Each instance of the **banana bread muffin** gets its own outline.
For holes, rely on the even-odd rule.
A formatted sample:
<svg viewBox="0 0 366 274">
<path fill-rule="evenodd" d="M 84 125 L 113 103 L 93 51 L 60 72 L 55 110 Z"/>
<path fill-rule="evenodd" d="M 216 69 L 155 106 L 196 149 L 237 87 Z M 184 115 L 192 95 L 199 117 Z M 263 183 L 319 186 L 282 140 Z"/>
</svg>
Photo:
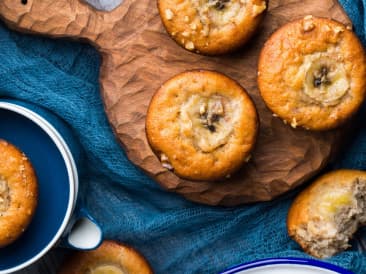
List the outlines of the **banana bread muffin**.
<svg viewBox="0 0 366 274">
<path fill-rule="evenodd" d="M 326 130 L 338 127 L 353 115 L 364 101 L 366 88 L 366 59 L 364 50 L 360 42 L 354 33 L 344 25 L 333 20 L 322 18 L 317 18 L 310 15 L 302 19 L 291 22 L 283 26 L 272 35 L 265 44 L 260 54 L 258 70 L 258 84 L 261 95 L 268 107 L 278 116 L 293 127 L 301 126 L 307 129 L 316 130 Z"/>
<path fill-rule="evenodd" d="M 8 245 L 14 241 L 24 232 L 31 220 L 35 212 L 38 198 L 38 187 L 35 173 L 30 162 L 24 154 L 24 153 L 14 146 L 6 141 L 0 139 L 0 248 Z"/>
<path fill-rule="evenodd" d="M 93 274 L 152 274 L 153 272 L 148 263 L 141 255 L 132 248 L 114 241 L 104 241 L 98 249 L 91 251 L 80 251 L 71 256 L 62 266 L 58 274 L 80 274 L 84 273 Z"/>
<path fill-rule="evenodd" d="M 223 54 L 231 51 L 241 46 L 250 38 L 257 28 L 263 16 L 266 9 L 266 0 L 190 0 L 186 1 L 174 0 L 158 0 L 158 8 L 163 23 L 167 31 L 175 41 L 187 50 L 209 55 Z"/>
<path fill-rule="evenodd" d="M 331 256 L 349 247 L 349 240 L 356 231 L 358 227 L 366 224 L 366 172 L 355 170 L 338 170 L 327 174 L 319 178 L 309 187 L 302 192 L 294 201 L 289 211 L 287 223 L 289 235 L 307 252 L 316 257 L 323 258 Z"/>
<path fill-rule="evenodd" d="M 193 180 L 216 180 L 229 176 L 239 168 L 250 157 L 250 153 L 254 146 L 257 134 L 258 120 L 255 106 L 246 91 L 237 83 L 221 73 L 210 71 L 197 71 L 183 72 L 164 83 L 154 96 L 149 106 L 146 121 L 146 129 L 148 141 L 164 167 L 173 170 L 180 177 Z"/>
</svg>

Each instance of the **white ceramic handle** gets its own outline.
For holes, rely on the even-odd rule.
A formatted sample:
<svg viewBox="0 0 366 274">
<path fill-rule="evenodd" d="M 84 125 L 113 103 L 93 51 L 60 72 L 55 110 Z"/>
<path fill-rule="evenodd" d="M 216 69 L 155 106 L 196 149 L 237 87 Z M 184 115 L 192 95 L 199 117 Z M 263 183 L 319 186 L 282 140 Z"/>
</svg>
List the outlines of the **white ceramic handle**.
<svg viewBox="0 0 366 274">
<path fill-rule="evenodd" d="M 67 236 L 67 242 L 70 248 L 78 249 L 83 250 L 89 250 L 97 248 L 102 242 L 103 234 L 101 229 L 98 224 L 95 223 L 91 218 L 85 217 L 80 217 L 74 224 L 69 232 Z"/>
</svg>

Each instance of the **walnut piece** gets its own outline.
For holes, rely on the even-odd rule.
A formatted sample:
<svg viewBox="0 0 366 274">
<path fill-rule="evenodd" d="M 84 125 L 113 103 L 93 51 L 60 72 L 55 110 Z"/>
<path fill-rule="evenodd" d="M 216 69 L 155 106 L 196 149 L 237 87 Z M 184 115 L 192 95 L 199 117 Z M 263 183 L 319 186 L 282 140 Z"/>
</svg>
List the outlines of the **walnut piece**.
<svg viewBox="0 0 366 274">
<path fill-rule="evenodd" d="M 171 165 L 168 157 L 163 153 L 160 156 L 160 160 L 163 167 L 169 170 L 173 170 L 173 169 L 172 165 Z"/>
<path fill-rule="evenodd" d="M 165 12 L 165 16 L 167 20 L 172 20 L 174 16 L 173 12 L 169 9 L 166 9 Z"/>
<path fill-rule="evenodd" d="M 315 27 L 314 23 L 313 22 L 313 16 L 311 15 L 307 15 L 309 16 L 305 16 L 304 19 L 303 26 L 303 30 L 306 32 L 313 30 Z"/>
</svg>

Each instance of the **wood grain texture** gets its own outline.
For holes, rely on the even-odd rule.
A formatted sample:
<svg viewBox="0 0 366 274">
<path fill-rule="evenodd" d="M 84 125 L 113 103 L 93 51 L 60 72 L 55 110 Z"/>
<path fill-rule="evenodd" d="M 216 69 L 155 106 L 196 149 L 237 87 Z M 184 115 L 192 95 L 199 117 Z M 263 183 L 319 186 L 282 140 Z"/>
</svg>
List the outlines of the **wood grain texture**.
<svg viewBox="0 0 366 274">
<path fill-rule="evenodd" d="M 20 31 L 46 35 L 53 37 L 69 37 L 88 41 L 98 49 L 102 56 L 100 75 L 101 92 L 106 112 L 115 134 L 121 143 L 131 161 L 151 176 L 167 190 L 179 193 L 191 200 L 212 205 L 222 205 L 229 206 L 252 202 L 270 200 L 299 185 L 319 171 L 327 163 L 340 135 L 340 131 L 317 133 L 292 128 L 273 116 L 265 106 L 259 95 L 256 82 L 256 71 L 258 55 L 265 41 L 278 27 L 291 20 L 310 14 L 316 16 L 329 17 L 350 25 L 349 20 L 336 0 L 273 0 L 269 2 L 269 8 L 263 23 L 250 43 L 234 54 L 217 57 L 207 57 L 188 52 L 180 47 L 166 34 L 157 11 L 156 2 L 152 0 L 125 0 L 121 6 L 109 13 L 97 11 L 88 5 L 77 0 L 28 0 L 28 5 L 22 5 L 20 0 L 1 0 L 0 5 L 0 16 L 10 27 Z M 151 150 L 145 137 L 145 115 L 152 95 L 164 81 L 181 72 L 189 69 L 207 69 L 220 71 L 236 80 L 248 90 L 255 103 L 259 113 L 261 126 L 258 141 L 251 161 L 226 182 L 197 182 L 182 180 L 162 167 L 158 159 Z"/>
</svg>

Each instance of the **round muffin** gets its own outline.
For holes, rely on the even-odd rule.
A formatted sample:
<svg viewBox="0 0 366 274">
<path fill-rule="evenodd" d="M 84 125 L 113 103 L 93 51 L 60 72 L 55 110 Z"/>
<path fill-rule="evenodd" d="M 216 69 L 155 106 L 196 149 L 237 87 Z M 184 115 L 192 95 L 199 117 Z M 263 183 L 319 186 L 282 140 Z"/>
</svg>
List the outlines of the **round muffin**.
<svg viewBox="0 0 366 274">
<path fill-rule="evenodd" d="M 269 108 L 278 116 L 293 127 L 301 126 L 307 129 L 316 130 L 326 130 L 338 127 L 353 115 L 359 108 L 365 98 L 366 80 L 366 61 L 364 49 L 356 36 L 352 31 L 342 24 L 332 20 L 323 18 L 317 18 L 310 15 L 299 20 L 288 23 L 275 32 L 266 42 L 260 54 L 258 69 L 258 83 L 261 96 Z"/>
<path fill-rule="evenodd" d="M 158 156 L 163 166 L 175 172 L 180 177 L 192 180 L 206 180 L 211 181 L 221 179 L 229 176 L 239 168 L 244 162 L 249 160 L 251 150 L 254 146 L 257 134 L 258 122 L 255 106 L 246 92 L 238 83 L 218 72 L 197 70 L 181 73 L 164 83 L 151 100 L 146 119 L 146 130 L 148 140 L 153 150 Z"/>
<path fill-rule="evenodd" d="M 329 173 L 319 178 L 309 187 L 302 192 L 294 201 L 289 211 L 287 223 L 288 231 L 289 235 L 307 252 L 316 257 L 323 258 L 331 256 L 349 247 L 349 240 L 356 231 L 359 226 L 366 225 L 366 172 L 357 170 L 337 170 Z"/>
<path fill-rule="evenodd" d="M 132 248 L 117 242 L 106 240 L 96 250 L 90 251 L 79 251 L 75 253 L 63 264 L 59 273 L 60 274 L 80 274 L 84 273 L 93 274 L 152 274 L 153 272 L 148 263 L 141 255 Z"/>
<path fill-rule="evenodd" d="M 24 154 L 24 153 L 14 146 L 6 141 L 0 139 L 0 247 L 3 247 L 13 242 L 24 232 L 31 220 L 35 212 L 38 198 L 38 187 L 35 173 L 30 162 Z"/>
<path fill-rule="evenodd" d="M 158 9 L 164 25 L 167 31 L 176 42 L 187 50 L 208 55 L 215 55 L 230 52 L 244 44 L 250 38 L 257 28 L 263 16 L 266 9 L 266 0 L 190 0 L 186 1 L 176 0 L 158 0 Z"/>
</svg>

